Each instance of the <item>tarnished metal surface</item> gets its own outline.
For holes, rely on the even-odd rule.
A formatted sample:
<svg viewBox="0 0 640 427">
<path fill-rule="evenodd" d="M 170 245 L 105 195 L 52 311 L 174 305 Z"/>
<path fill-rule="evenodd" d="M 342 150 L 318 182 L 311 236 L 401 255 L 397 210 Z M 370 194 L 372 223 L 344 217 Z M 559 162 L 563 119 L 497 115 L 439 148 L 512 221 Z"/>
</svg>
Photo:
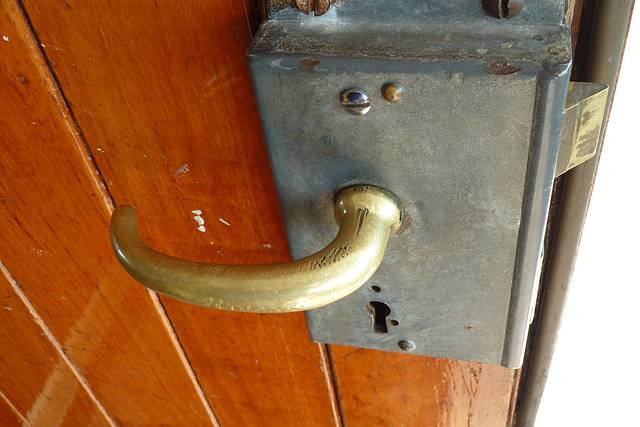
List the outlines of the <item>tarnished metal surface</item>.
<svg viewBox="0 0 640 427">
<path fill-rule="evenodd" d="M 563 121 L 558 158 L 555 174 L 557 176 L 586 161 L 594 156 L 598 145 L 605 113 L 608 90 L 606 85 L 594 83 L 584 83 L 570 82 Z"/>
<path fill-rule="evenodd" d="M 337 236 L 322 250 L 305 258 L 290 262 L 260 265 L 221 265 L 180 259 L 160 253 L 148 247 L 138 235 L 135 209 L 129 206 L 121 206 L 116 209 L 112 217 L 110 230 L 113 249 L 122 266 L 137 280 L 154 291 L 190 303 L 219 309 L 249 312 L 289 312 L 306 310 L 328 304 L 353 292 L 369 279 L 381 262 L 389 237 L 397 231 L 401 224 L 402 208 L 394 195 L 379 188 L 368 186 L 354 186 L 341 191 L 335 202 L 335 218 L 340 227 Z"/>
<path fill-rule="evenodd" d="M 379 24 L 394 25 L 398 24 L 403 25 L 411 22 L 428 24 L 438 21 L 443 23 L 458 24 L 462 22 L 472 22 L 478 24 L 489 22 L 497 22 L 502 25 L 561 24 L 563 19 L 564 9 L 564 1 L 558 0 L 542 0 L 528 1 L 515 17 L 514 13 L 521 0 L 499 0 L 503 5 L 501 12 L 496 10 L 496 14 L 511 14 L 512 19 L 504 19 L 498 20 L 483 6 L 483 0 L 461 2 L 448 0 L 331 0 L 331 5 L 328 9 L 327 14 L 338 19 L 342 23 L 348 22 L 353 23 L 365 20 Z M 315 2 L 320 0 L 268 0 L 268 7 L 270 11 L 270 18 L 279 20 L 283 18 L 282 13 L 289 14 L 285 18 L 296 17 L 303 14 L 297 7 L 297 2 L 301 3 L 304 9 L 309 1 Z M 512 12 L 505 11 L 504 5 L 508 5 Z M 319 17 L 312 14 L 308 16 L 312 20 Z"/>
<path fill-rule="evenodd" d="M 568 30 L 561 25 L 562 8 L 555 1 L 529 2 L 517 18 L 499 21 L 485 13 L 480 2 L 461 14 L 459 3 L 388 1 L 406 14 L 401 20 L 391 9 L 388 14 L 366 14 L 365 8 L 383 8 L 383 3 L 352 0 L 320 17 L 310 18 L 285 11 L 263 25 L 249 52 L 249 61 L 279 197 L 294 258 L 305 257 L 330 241 L 332 197 L 342 188 L 357 183 L 375 184 L 394 192 L 403 201 L 410 224 L 390 240 L 386 256 L 368 284 L 342 300 L 306 313 L 311 338 L 315 341 L 400 352 L 478 361 L 513 367 L 520 365 L 536 283 L 570 68 Z M 340 103 L 340 92 L 357 87 L 370 95 L 370 112 L 361 116 L 347 115 Z M 390 103 L 383 96 L 382 86 L 393 81 L 406 90 L 402 102 Z M 312 69 L 299 65 L 303 57 L 315 60 Z M 371 310 L 375 307 L 390 308 L 387 316 Z M 312 216 L 318 222 L 310 230 L 306 225 Z"/>
</svg>

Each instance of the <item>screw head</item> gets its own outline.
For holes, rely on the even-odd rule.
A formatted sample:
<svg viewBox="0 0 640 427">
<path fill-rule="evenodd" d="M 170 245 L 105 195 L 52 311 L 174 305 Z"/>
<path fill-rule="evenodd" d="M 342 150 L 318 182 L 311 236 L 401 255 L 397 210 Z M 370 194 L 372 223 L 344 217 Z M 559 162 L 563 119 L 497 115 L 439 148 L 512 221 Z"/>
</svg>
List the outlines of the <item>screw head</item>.
<svg viewBox="0 0 640 427">
<path fill-rule="evenodd" d="M 395 83 L 388 83 L 383 85 L 381 91 L 383 96 L 387 101 L 392 103 L 396 103 L 402 100 L 405 94 L 405 90 L 401 84 Z"/>
<path fill-rule="evenodd" d="M 341 93 L 340 97 L 341 105 L 345 108 L 348 113 L 355 115 L 363 115 L 367 113 L 370 109 L 371 105 L 369 97 L 366 92 L 358 89 L 347 89 Z"/>
<path fill-rule="evenodd" d="M 406 352 L 410 352 L 414 350 L 416 346 L 415 345 L 412 341 L 408 340 L 402 340 L 398 342 L 398 347 L 399 345 L 400 349 Z"/>
</svg>

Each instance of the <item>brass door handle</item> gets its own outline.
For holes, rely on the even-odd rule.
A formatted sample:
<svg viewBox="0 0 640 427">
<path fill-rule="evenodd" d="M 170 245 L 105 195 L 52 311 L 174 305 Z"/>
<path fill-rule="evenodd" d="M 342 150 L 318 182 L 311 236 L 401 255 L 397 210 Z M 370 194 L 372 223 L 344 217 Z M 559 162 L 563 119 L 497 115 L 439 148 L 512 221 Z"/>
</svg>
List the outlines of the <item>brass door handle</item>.
<svg viewBox="0 0 640 427">
<path fill-rule="evenodd" d="M 329 304 L 355 291 L 371 277 L 380 264 L 390 236 L 398 230 L 402 221 L 402 208 L 397 198 L 389 192 L 374 186 L 357 185 L 343 190 L 338 196 L 335 203 L 335 217 L 340 227 L 337 236 L 327 247 L 308 257 L 290 262 L 255 265 L 223 265 L 184 260 L 157 252 L 145 244 L 138 234 L 135 208 L 125 205 L 117 208 L 112 215 L 110 230 L 112 247 L 119 261 L 131 276 L 152 290 L 179 300 L 203 306 L 227 310 L 250 312 L 287 312 L 308 310 Z"/>
</svg>

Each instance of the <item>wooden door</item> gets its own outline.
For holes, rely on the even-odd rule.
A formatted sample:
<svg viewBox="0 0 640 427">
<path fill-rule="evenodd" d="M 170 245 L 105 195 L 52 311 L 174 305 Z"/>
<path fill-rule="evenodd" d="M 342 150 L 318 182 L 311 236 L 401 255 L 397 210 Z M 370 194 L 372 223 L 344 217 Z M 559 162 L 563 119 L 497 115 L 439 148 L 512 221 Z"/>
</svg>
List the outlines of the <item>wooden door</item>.
<svg viewBox="0 0 640 427">
<path fill-rule="evenodd" d="M 154 248 L 179 257 L 224 263 L 262 263 L 288 260 L 289 255 L 244 54 L 259 21 L 252 0 L 128 1 L 110 0 L 1 0 L 0 27 L 0 260 L 0 425 L 244 426 L 496 426 L 510 423 L 518 373 L 502 367 L 310 343 L 302 313 L 270 315 L 225 312 L 193 306 L 156 295 L 128 277 L 111 253 L 108 230 L 109 215 L 117 203 L 136 205 L 142 237 Z M 193 210 L 201 210 L 205 231 L 199 231 Z"/>
</svg>

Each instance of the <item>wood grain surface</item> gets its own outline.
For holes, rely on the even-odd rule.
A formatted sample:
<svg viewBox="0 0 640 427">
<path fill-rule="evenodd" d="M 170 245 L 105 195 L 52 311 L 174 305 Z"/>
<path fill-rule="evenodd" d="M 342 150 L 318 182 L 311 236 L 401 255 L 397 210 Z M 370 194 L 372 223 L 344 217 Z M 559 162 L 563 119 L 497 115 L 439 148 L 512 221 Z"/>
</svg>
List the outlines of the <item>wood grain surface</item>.
<svg viewBox="0 0 640 427">
<path fill-rule="evenodd" d="M 203 425 L 212 421 L 148 293 L 124 273 L 111 252 L 107 227 L 109 214 L 103 197 L 98 193 L 90 163 L 81 149 L 83 142 L 63 106 L 57 104 L 38 50 L 15 3 L 4 0 L 0 14 L 1 48 L 0 83 L 3 100 L 0 104 L 0 175 L 0 228 L 2 235 L 0 257 L 63 349 L 114 421 L 121 425 Z M 36 382 L 24 384 L 37 396 L 41 391 Z M 23 357 L 18 353 L 7 353 L 4 358 Z"/>
<path fill-rule="evenodd" d="M 507 426 L 510 416 L 514 381 L 517 371 L 491 365 L 377 351 L 338 346 L 332 346 L 333 363 L 336 374 L 338 390 L 340 394 L 345 426 L 351 427 L 376 425 L 384 426 Z"/>
<path fill-rule="evenodd" d="M 28 426 L 28 424 L 24 418 L 17 411 L 11 402 L 10 402 L 0 393 L 0 424 L 4 427 L 15 427 Z"/>
<path fill-rule="evenodd" d="M 16 410 L 33 426 L 64 425 L 109 426 L 108 421 L 84 388 L 67 363 L 56 350 L 25 305 L 5 277 L 0 277 L 0 372 L 11 375 L 0 375 L 0 391 L 14 405 Z M 0 415 L 0 425 L 5 426 L 11 424 L 3 422 Z"/>
<path fill-rule="evenodd" d="M 241 1 L 140 2 L 70 1 L 64 3 L 27 1 L 23 3 L 78 123 L 112 195 L 118 204 L 133 204 L 138 210 L 141 235 L 152 247 L 175 256 L 220 263 L 256 263 L 288 260 L 289 254 L 244 55 L 251 37 L 248 14 Z M 302 314 L 276 315 L 240 314 L 206 309 L 163 298 L 164 306 L 217 418 L 222 425 L 330 425 L 336 422 L 323 359 L 318 345 L 309 342 Z M 193 211 L 201 210 L 206 232 L 198 231 Z"/>
</svg>

